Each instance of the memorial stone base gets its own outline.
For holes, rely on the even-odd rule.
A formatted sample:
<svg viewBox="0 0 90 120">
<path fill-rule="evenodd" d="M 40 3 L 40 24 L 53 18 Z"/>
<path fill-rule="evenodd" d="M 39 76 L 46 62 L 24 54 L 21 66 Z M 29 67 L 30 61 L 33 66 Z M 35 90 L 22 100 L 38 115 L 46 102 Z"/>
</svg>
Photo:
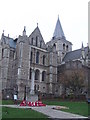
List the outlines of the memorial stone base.
<svg viewBox="0 0 90 120">
<path fill-rule="evenodd" d="M 34 94 L 34 95 L 29 94 L 31 95 L 29 95 L 26 97 L 26 101 L 33 102 L 39 101 L 38 100 L 38 95 Z"/>
</svg>

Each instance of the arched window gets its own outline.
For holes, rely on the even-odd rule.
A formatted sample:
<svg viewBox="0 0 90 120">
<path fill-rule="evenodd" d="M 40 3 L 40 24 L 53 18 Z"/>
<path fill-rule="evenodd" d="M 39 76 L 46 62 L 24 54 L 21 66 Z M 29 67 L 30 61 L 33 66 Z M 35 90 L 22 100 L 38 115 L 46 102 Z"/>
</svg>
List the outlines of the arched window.
<svg viewBox="0 0 90 120">
<path fill-rule="evenodd" d="M 42 46 L 42 41 L 40 41 L 40 49 Z"/>
<path fill-rule="evenodd" d="M 35 80 L 39 80 L 40 78 L 40 71 L 37 69 L 35 72 Z"/>
<path fill-rule="evenodd" d="M 43 55 L 43 65 L 45 65 L 45 55 Z"/>
<path fill-rule="evenodd" d="M 30 67 L 29 78 L 30 80 L 32 76 L 32 69 Z"/>
<path fill-rule="evenodd" d="M 38 46 L 38 36 L 36 36 L 36 46 Z"/>
<path fill-rule="evenodd" d="M 42 81 L 45 81 L 46 77 L 46 72 L 44 70 L 42 73 Z"/>
<path fill-rule="evenodd" d="M 36 63 L 39 63 L 39 52 L 36 52 Z"/>
<path fill-rule="evenodd" d="M 32 64 L 33 53 L 31 50 L 31 55 L 30 60 Z"/>
<path fill-rule="evenodd" d="M 65 44 L 63 44 L 63 50 L 65 50 Z"/>
<path fill-rule="evenodd" d="M 53 52 L 57 51 L 56 50 L 56 44 L 54 44 L 53 47 Z"/>
<path fill-rule="evenodd" d="M 66 47 L 66 51 L 68 51 L 68 44 Z"/>
<path fill-rule="evenodd" d="M 33 38 L 31 38 L 31 45 L 33 45 Z"/>
</svg>

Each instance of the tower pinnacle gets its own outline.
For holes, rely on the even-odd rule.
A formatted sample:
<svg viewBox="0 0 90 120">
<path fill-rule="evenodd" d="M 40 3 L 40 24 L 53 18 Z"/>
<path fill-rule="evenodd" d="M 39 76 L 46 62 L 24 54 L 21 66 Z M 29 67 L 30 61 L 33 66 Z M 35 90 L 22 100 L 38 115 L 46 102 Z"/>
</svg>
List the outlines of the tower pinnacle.
<svg viewBox="0 0 90 120">
<path fill-rule="evenodd" d="M 24 26 L 23 35 L 24 36 L 26 36 L 26 26 Z"/>
<path fill-rule="evenodd" d="M 3 37 L 4 35 L 4 29 L 2 35 Z"/>
<path fill-rule="evenodd" d="M 82 56 L 85 60 L 85 49 L 83 45 L 83 41 L 82 44 L 82 49 L 81 47 L 82 52 Z"/>
<path fill-rule="evenodd" d="M 84 48 L 83 43 L 82 41 L 82 50 Z"/>
</svg>

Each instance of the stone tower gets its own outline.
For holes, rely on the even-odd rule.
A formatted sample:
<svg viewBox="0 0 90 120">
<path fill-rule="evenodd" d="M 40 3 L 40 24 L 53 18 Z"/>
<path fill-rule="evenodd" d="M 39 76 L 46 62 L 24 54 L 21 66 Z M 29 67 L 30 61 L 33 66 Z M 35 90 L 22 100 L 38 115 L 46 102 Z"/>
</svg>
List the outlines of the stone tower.
<svg viewBox="0 0 90 120">
<path fill-rule="evenodd" d="M 48 77 L 49 83 L 47 85 L 49 88 L 49 93 L 53 95 L 53 93 L 56 97 L 59 92 L 59 88 L 57 82 L 57 68 L 58 64 L 61 64 L 62 60 L 66 53 L 72 50 L 72 43 L 66 40 L 61 24 L 59 19 L 59 15 L 58 18 L 55 29 L 53 35 L 52 39 L 47 43 L 46 44 L 49 52 L 48 63 L 49 68 L 48 69 Z"/>
<path fill-rule="evenodd" d="M 58 18 L 55 29 L 53 35 L 52 39 L 50 39 L 52 40 L 47 43 L 47 46 L 52 46 L 54 50 L 55 47 L 55 51 L 56 51 L 58 55 L 58 59 L 57 63 L 60 64 L 61 63 L 63 58 L 67 52 L 72 51 L 72 43 L 68 41 L 67 41 L 62 28 L 59 18 L 59 15 Z"/>
<path fill-rule="evenodd" d="M 28 37 L 27 38 L 25 27 L 24 28 L 23 35 L 18 37 L 16 48 L 16 59 L 17 63 L 16 67 L 17 75 L 16 83 L 18 90 L 18 97 L 19 99 L 23 99 L 25 96 L 26 92 L 26 88 L 28 88 L 29 87 L 30 89 L 29 73 L 30 67 L 30 55 L 31 47 L 29 46 Z"/>
<path fill-rule="evenodd" d="M 48 67 L 49 65 L 48 70 L 48 81 L 47 85 L 48 93 L 49 95 L 53 95 L 57 94 L 56 91 L 57 77 L 57 52 L 53 49 L 55 48 L 48 48 L 49 51 L 48 56 Z"/>
</svg>

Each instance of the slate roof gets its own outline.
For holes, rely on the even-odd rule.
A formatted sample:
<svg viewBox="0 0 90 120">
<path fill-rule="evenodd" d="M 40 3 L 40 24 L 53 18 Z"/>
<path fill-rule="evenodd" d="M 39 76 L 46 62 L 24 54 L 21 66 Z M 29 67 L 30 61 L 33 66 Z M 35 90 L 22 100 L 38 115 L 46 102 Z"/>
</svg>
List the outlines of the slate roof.
<svg viewBox="0 0 90 120">
<path fill-rule="evenodd" d="M 16 47 L 16 43 L 17 41 L 12 38 L 4 36 L 2 38 L 5 44 L 8 44 L 9 41 L 9 45 L 10 47 L 15 49 Z"/>
<path fill-rule="evenodd" d="M 53 34 L 53 38 L 65 38 L 65 36 L 60 22 L 59 17 L 58 18 L 55 29 Z"/>
<path fill-rule="evenodd" d="M 65 57 L 63 59 L 64 62 L 72 60 L 80 59 L 82 56 L 82 49 L 77 49 L 79 50 L 76 50 L 66 53 Z M 87 56 L 88 52 L 88 47 L 85 47 L 85 56 Z"/>
<path fill-rule="evenodd" d="M 12 48 L 16 48 L 16 41 L 15 41 L 12 39 L 10 39 L 9 42 L 10 47 Z"/>
</svg>

